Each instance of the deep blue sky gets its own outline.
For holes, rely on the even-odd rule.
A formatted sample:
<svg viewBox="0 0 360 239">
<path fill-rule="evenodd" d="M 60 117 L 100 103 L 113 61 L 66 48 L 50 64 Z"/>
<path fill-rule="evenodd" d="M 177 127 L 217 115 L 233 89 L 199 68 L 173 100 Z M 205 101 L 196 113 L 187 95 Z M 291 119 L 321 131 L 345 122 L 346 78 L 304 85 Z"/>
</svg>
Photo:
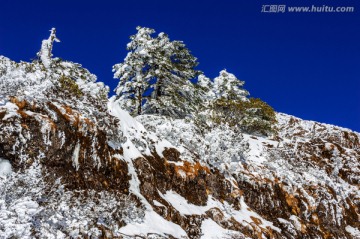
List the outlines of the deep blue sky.
<svg viewBox="0 0 360 239">
<path fill-rule="evenodd" d="M 211 78 L 216 77 L 219 71 L 225 68 L 246 82 L 245 87 L 253 97 L 260 97 L 279 111 L 300 117 L 350 128 L 360 132 L 360 2 L 356 0 L 245 0 L 236 0 L 204 1 L 200 0 L 166 1 L 147 0 L 127 1 L 71 1 L 67 0 L 55 1 L 31 1 L 1 0 L 0 13 L 0 55 L 4 55 L 16 61 L 34 58 L 43 38 L 47 38 L 51 27 L 56 27 L 58 36 L 62 42 L 55 45 L 54 56 L 80 63 L 98 76 L 98 80 L 107 83 L 113 90 L 117 83 L 111 71 L 112 65 L 121 62 L 126 54 L 126 44 L 138 25 L 150 27 L 168 34 L 172 40 L 183 40 L 200 62 L 198 68 Z M 355 6 L 355 13 L 261 13 L 262 4 L 283 4 L 289 6 L 323 6 Z"/>
</svg>

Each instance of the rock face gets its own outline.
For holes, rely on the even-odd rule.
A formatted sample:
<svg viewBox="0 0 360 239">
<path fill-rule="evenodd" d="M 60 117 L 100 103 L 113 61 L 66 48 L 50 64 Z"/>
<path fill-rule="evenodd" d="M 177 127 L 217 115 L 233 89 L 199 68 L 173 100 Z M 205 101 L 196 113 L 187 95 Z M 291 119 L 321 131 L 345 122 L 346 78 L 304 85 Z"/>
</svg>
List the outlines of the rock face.
<svg viewBox="0 0 360 239">
<path fill-rule="evenodd" d="M 107 99 L 101 96 L 105 88 L 86 70 L 71 62 L 55 61 L 48 70 L 39 63 L 15 63 L 2 56 L 0 65 L 0 159 L 10 162 L 12 169 L 0 176 L 0 238 L 344 238 L 360 238 L 359 208 L 360 204 L 360 142 L 358 133 L 334 126 L 304 120 L 278 113 L 278 135 L 268 137 L 244 134 L 224 125 L 203 131 L 191 120 L 176 120 L 164 117 L 147 115 L 133 118 L 120 108 L 115 98 Z M 69 86 L 69 79 L 77 84 Z"/>
</svg>

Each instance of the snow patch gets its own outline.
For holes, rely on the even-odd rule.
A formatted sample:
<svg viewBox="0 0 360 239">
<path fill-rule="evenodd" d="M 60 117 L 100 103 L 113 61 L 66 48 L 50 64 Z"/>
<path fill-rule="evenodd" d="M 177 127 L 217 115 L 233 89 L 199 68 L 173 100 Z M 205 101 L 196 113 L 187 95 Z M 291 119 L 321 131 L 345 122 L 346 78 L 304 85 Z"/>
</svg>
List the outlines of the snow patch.
<svg viewBox="0 0 360 239">
<path fill-rule="evenodd" d="M 186 232 L 178 225 L 166 220 L 155 212 L 153 210 L 151 205 L 146 199 L 140 192 L 140 182 L 138 178 L 131 158 L 125 156 L 119 155 L 114 155 L 114 157 L 120 159 L 118 160 L 124 159 L 128 164 L 128 169 L 131 176 L 131 180 L 129 182 L 130 186 L 129 187 L 130 192 L 137 196 L 144 205 L 146 207 L 145 216 L 142 222 L 136 222 L 127 224 L 125 227 L 120 228 L 120 233 L 130 236 L 141 235 L 145 235 L 153 233 L 159 234 L 165 236 L 168 234 L 178 238 L 187 237 Z"/>
<path fill-rule="evenodd" d="M 225 229 L 220 226 L 212 220 L 210 219 L 205 219 L 202 223 L 201 227 L 202 235 L 201 239 L 228 239 L 235 238 L 235 235 L 239 235 L 241 233 L 234 231 Z"/>
<path fill-rule="evenodd" d="M 17 112 L 19 108 L 18 107 L 18 106 L 10 102 L 6 102 L 4 106 L 5 107 L 7 111 L 6 114 L 2 120 L 6 120 L 13 117 L 19 116 L 19 114 Z"/>
<path fill-rule="evenodd" d="M 0 178 L 5 178 L 11 174 L 12 172 L 12 167 L 9 161 L 5 159 L 0 158 Z"/>
<path fill-rule="evenodd" d="M 80 144 L 78 141 L 74 149 L 72 157 L 73 166 L 74 166 L 77 171 L 79 168 L 79 156 L 80 148 Z"/>
<path fill-rule="evenodd" d="M 187 202 L 187 200 L 183 197 L 175 192 L 171 190 L 167 191 L 165 195 L 164 195 L 159 192 L 160 196 L 161 196 L 173 206 L 180 214 L 185 215 L 193 215 L 191 214 L 199 215 L 204 214 L 209 208 L 209 206 L 198 206 Z"/>
<path fill-rule="evenodd" d="M 188 238 L 186 233 L 180 226 L 176 224 L 166 220 L 152 210 L 151 211 L 147 211 L 144 220 L 144 222 L 140 223 L 136 223 L 125 225 L 127 226 L 120 228 L 120 232 L 126 235 L 140 235 L 155 234 L 159 234 L 164 236 L 171 235 L 177 238 Z"/>
<path fill-rule="evenodd" d="M 289 219 L 293 222 L 294 227 L 299 231 L 301 231 L 302 227 L 301 223 L 298 218 L 297 216 L 293 215 L 291 215 Z"/>
<path fill-rule="evenodd" d="M 157 154 L 161 157 L 165 157 L 163 155 L 163 151 L 167 148 L 175 148 L 171 143 L 166 140 L 161 140 L 163 141 L 158 142 L 155 146 Z"/>
<path fill-rule="evenodd" d="M 357 228 L 352 227 L 349 225 L 345 227 L 345 230 L 349 233 L 355 238 L 360 238 L 360 230 Z"/>
<path fill-rule="evenodd" d="M 240 222 L 244 221 L 248 223 L 250 223 L 254 220 L 251 218 L 255 218 L 260 219 L 262 225 L 266 227 L 269 227 L 274 230 L 280 233 L 281 233 L 281 229 L 275 226 L 274 226 L 272 222 L 268 221 L 260 216 L 260 215 L 253 211 L 248 207 L 244 201 L 244 200 L 243 196 L 240 201 L 241 208 L 240 211 L 233 211 L 233 215 L 236 220 Z"/>
<path fill-rule="evenodd" d="M 153 204 L 156 206 L 161 207 L 165 207 L 165 206 L 156 200 L 153 200 Z"/>
<path fill-rule="evenodd" d="M 281 232 L 281 229 L 273 225 L 273 223 L 263 218 L 258 214 L 250 209 L 245 203 L 243 198 L 241 198 L 241 208 L 239 211 L 234 209 L 230 205 L 225 202 L 223 204 L 209 196 L 206 206 L 198 206 L 187 202 L 185 198 L 175 192 L 169 190 L 164 195 L 159 192 L 160 196 L 170 203 L 180 214 L 185 215 L 204 215 L 209 209 L 214 208 L 219 208 L 224 214 L 225 218 L 229 218 L 234 217 L 234 219 L 241 223 L 245 222 L 250 224 L 254 221 L 253 218 L 257 218 L 261 221 L 260 226 L 269 227 L 277 232 Z"/>
</svg>

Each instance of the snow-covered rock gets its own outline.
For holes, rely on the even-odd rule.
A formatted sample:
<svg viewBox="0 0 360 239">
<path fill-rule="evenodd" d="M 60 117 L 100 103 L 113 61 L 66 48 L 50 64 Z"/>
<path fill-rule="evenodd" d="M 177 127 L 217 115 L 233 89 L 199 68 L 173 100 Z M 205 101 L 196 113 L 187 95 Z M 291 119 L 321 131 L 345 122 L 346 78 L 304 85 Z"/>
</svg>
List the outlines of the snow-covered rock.
<svg viewBox="0 0 360 239">
<path fill-rule="evenodd" d="M 269 137 L 263 137 L 246 134 L 225 125 L 202 129 L 192 119 L 173 119 L 161 116 L 143 115 L 134 118 L 121 108 L 115 97 L 107 99 L 107 87 L 96 81 L 96 77 L 80 65 L 54 58 L 49 69 L 38 61 L 16 63 L 5 57 L 0 58 L 0 238 L 140 238 L 357 238 L 359 231 L 360 134 L 347 129 L 305 120 L 284 114 L 278 113 L 277 134 Z"/>
</svg>

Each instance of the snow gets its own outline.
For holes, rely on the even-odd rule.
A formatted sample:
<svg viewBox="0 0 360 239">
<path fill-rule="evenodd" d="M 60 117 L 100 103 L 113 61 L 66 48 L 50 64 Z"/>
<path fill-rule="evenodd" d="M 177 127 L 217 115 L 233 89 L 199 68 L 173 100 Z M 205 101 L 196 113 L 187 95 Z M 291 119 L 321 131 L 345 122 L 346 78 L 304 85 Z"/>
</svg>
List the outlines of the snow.
<svg viewBox="0 0 360 239">
<path fill-rule="evenodd" d="M 135 119 L 126 111 L 121 108 L 121 104 L 117 101 L 115 95 L 109 99 L 108 108 L 110 114 L 116 117 L 120 120 L 120 129 L 123 133 L 127 140 L 122 147 L 127 158 L 135 159 L 143 156 L 143 155 L 151 155 L 151 152 L 149 143 L 152 143 L 157 154 L 161 157 L 163 157 L 163 151 L 167 148 L 174 148 L 180 150 L 168 141 L 165 139 L 159 139 L 154 133 L 148 132 L 142 124 Z"/>
<path fill-rule="evenodd" d="M 171 235 L 177 238 L 188 238 L 186 232 L 178 225 L 166 220 L 152 210 L 151 211 L 147 211 L 144 220 L 144 222 L 140 223 L 136 223 L 125 225 L 127 226 L 120 228 L 120 232 L 126 235 L 145 235 L 154 233 L 155 234 L 159 234 L 164 236 Z"/>
<path fill-rule="evenodd" d="M 0 95 L 0 106 L 4 106 L 6 103 L 6 101 L 3 95 Z"/>
<path fill-rule="evenodd" d="M 133 162 L 133 160 L 143 156 L 131 140 L 135 135 L 144 135 L 146 132 L 145 128 L 125 111 L 121 109 L 119 104 L 115 101 L 115 97 L 113 97 L 109 100 L 108 107 L 109 113 L 116 117 L 120 120 L 120 128 L 127 140 L 123 145 L 123 155 L 114 155 L 120 160 L 125 160 L 128 164 L 128 169 L 131 176 L 129 190 L 138 197 L 145 207 L 145 216 L 142 222 L 138 222 L 130 223 L 120 229 L 121 233 L 129 236 L 134 235 L 145 235 L 153 233 L 165 236 L 167 235 L 171 235 L 178 238 L 187 238 L 186 232 L 178 225 L 166 220 L 155 212 L 150 204 L 140 192 L 140 183 Z M 169 144 L 164 143 L 159 145 L 158 146 L 158 150 L 163 150 L 161 149 Z M 152 136 L 153 140 L 157 140 L 156 136 Z"/>
<path fill-rule="evenodd" d="M 163 155 L 163 151 L 168 148 L 175 148 L 171 143 L 166 140 L 161 140 L 161 141 L 155 144 L 155 148 L 157 153 L 160 157 L 164 157 Z"/>
<path fill-rule="evenodd" d="M 161 207 L 165 207 L 165 206 L 156 200 L 153 200 L 153 204 L 156 206 Z"/>
<path fill-rule="evenodd" d="M 12 172 L 12 168 L 10 162 L 8 160 L 0 158 L 0 178 L 5 178 L 5 177 L 10 175 Z"/>
<path fill-rule="evenodd" d="M 125 133 L 127 129 L 131 129 L 132 128 L 139 131 L 145 131 L 145 128 L 137 121 L 132 117 L 131 117 L 129 113 L 121 108 L 117 101 L 115 96 L 114 96 L 109 99 L 108 107 L 109 113 L 116 117 L 120 119 L 121 130 Z"/>
<path fill-rule="evenodd" d="M 19 110 L 18 106 L 10 102 L 6 102 L 4 106 L 2 107 L 5 107 L 7 111 L 6 114 L 2 120 L 7 120 L 13 117 L 19 116 L 19 114 L 17 112 L 18 108 Z"/>
<path fill-rule="evenodd" d="M 135 159 L 143 156 L 142 155 L 141 153 L 131 141 L 131 138 L 133 138 L 137 136 L 140 138 L 141 132 L 145 132 L 146 131 L 144 127 L 142 125 L 129 115 L 129 113 L 122 109 L 121 108 L 119 104 L 115 101 L 115 97 L 113 97 L 109 99 L 108 108 L 108 110 L 110 114 L 116 117 L 120 120 L 120 129 L 123 133 L 127 140 L 122 146 L 124 151 L 124 155 L 126 159 Z"/>
<path fill-rule="evenodd" d="M 302 227 L 302 225 L 299 220 L 299 218 L 294 215 L 291 215 L 289 219 L 293 222 L 294 227 L 299 231 L 301 231 Z"/>
<path fill-rule="evenodd" d="M 301 231 L 308 215 L 312 215 L 322 204 L 329 209 L 324 211 L 337 227 L 345 224 L 344 213 L 349 201 L 360 197 L 358 185 L 354 183 L 359 181 L 359 163 L 357 139 L 351 133 L 358 137 L 358 133 L 343 128 L 311 121 L 307 121 L 281 113 L 277 114 L 279 132 L 276 137 L 260 137 L 239 132 L 225 125 L 217 126 L 210 125 L 209 129 L 201 131 L 191 119 L 173 119 L 166 117 L 151 115 L 144 115 L 133 118 L 123 109 L 116 98 L 112 97 L 107 104 L 108 112 L 119 120 L 118 124 L 113 121 L 100 122 L 102 117 L 106 112 L 81 100 L 61 99 L 57 96 L 49 99 L 48 93 L 58 89 L 54 82 L 63 74 L 74 80 L 81 90 L 91 95 L 103 94 L 106 89 L 103 83 L 96 83 L 96 77 L 86 70 L 71 62 L 61 62 L 56 66 L 56 59 L 46 58 L 52 53 L 45 47 L 40 57 L 47 70 L 37 60 L 33 63 L 15 63 L 0 55 L 0 112 L 6 112 L 1 122 L 5 122 L 0 132 L 1 140 L 5 140 L 8 134 L 16 135 L 16 141 L 12 146 L 12 153 L 19 157 L 19 162 L 26 162 L 29 158 L 23 151 L 23 145 L 30 143 L 33 135 L 26 131 L 20 120 L 19 107 L 10 102 L 9 95 L 15 95 L 19 101 L 25 99 L 29 104 L 38 105 L 50 102 L 59 109 L 62 114 L 66 114 L 65 105 L 79 113 L 68 115 L 73 122 L 78 115 L 80 120 L 93 115 L 94 122 L 103 132 L 114 128 L 113 134 L 108 139 L 108 143 L 114 149 L 122 149 L 123 154 L 110 155 L 128 164 L 130 194 L 136 196 L 139 200 L 135 202 L 129 202 L 124 206 L 109 193 L 101 192 L 103 196 L 87 199 L 86 203 L 66 192 L 58 185 L 54 186 L 49 194 L 45 189 L 41 168 L 31 168 L 23 173 L 13 172 L 9 160 L 0 159 L 0 233 L 6 237 L 32 238 L 33 229 L 49 238 L 65 238 L 69 236 L 80 237 L 83 232 L 91 233 L 96 236 L 101 234 L 95 225 L 111 225 L 114 235 L 123 236 L 147 235 L 153 233 L 164 236 L 187 237 L 185 231 L 178 225 L 157 214 L 140 190 L 140 181 L 133 161 L 156 152 L 161 158 L 165 149 L 178 149 L 181 160 L 172 164 L 183 165 L 185 161 L 192 163 L 198 162 L 223 173 L 233 193 L 238 188 L 237 183 L 245 182 L 250 191 L 265 186 L 273 187 L 272 183 L 277 183 L 288 195 L 303 199 L 301 211 L 296 215 L 292 215 L 286 220 L 278 217 L 278 223 L 289 225 L 294 232 Z M 228 222 L 233 219 L 244 225 L 259 226 L 262 232 L 265 227 L 281 233 L 280 229 L 257 213 L 245 203 L 248 195 L 245 189 L 239 198 L 240 209 L 236 209 L 225 201 L 219 201 L 209 194 L 206 206 L 199 206 L 188 202 L 183 196 L 172 190 L 168 190 L 163 194 L 158 190 L 160 196 L 177 210 L 181 216 L 198 215 L 205 219 L 202 224 L 202 238 L 226 238 L 236 232 L 225 229 L 208 217 L 207 212 L 213 208 L 218 208 Z M 51 146 L 52 127 L 49 116 L 57 123 L 56 113 L 45 107 L 42 114 L 33 112 L 30 107 L 22 112 L 36 119 L 40 124 L 40 131 L 46 146 Z M 72 162 L 76 170 L 80 170 L 79 153 L 86 155 L 79 141 L 75 145 L 72 154 Z M 114 209 L 129 210 L 129 215 L 122 210 L 119 214 L 126 225 L 121 228 L 112 219 Z M 348 225 L 345 230 L 355 238 L 360 237 L 360 229 Z M 64 146 L 67 139 L 65 132 L 58 131 L 60 148 Z M 202 86 L 212 86 L 212 82 L 204 76 L 198 80 Z M 216 80 L 218 85 L 233 86 L 222 77 Z M 91 157 L 99 168 L 100 162 L 98 154 L 94 151 Z M 156 199 L 151 203 L 158 207 L 167 207 Z M 99 147 L 98 142 L 93 139 L 92 148 Z M 35 160 L 45 159 L 42 151 Z M 260 194 L 258 200 L 269 200 Z M 317 164 L 313 157 L 317 158 L 323 164 Z M 340 170 L 347 173 L 339 178 Z M 184 180 L 188 180 L 186 173 L 183 173 Z M 231 78 L 236 78 L 232 74 L 226 73 Z M 346 134 L 354 140 L 344 138 Z M 147 54 L 143 48 L 140 53 Z M 325 151 L 327 157 L 321 157 Z M 106 108 L 105 99 L 102 107 Z M 102 125 L 113 125 L 106 128 Z M 98 196 L 98 192 L 90 192 Z M 214 95 L 208 92 L 210 98 Z M 82 125 L 79 130 L 85 130 Z"/>
<path fill-rule="evenodd" d="M 177 193 L 170 190 L 171 191 L 167 191 L 165 195 L 163 195 L 159 192 L 161 196 L 173 206 L 180 214 L 185 215 L 192 215 L 192 214 L 196 215 L 200 215 L 205 213 L 209 208 L 210 207 L 204 206 L 199 206 L 188 203 L 187 200 Z"/>
<path fill-rule="evenodd" d="M 60 42 L 60 40 L 55 36 L 56 30 L 57 29 L 53 28 L 50 31 L 51 33 L 48 39 L 42 41 L 41 49 L 38 55 L 40 58 L 42 63 L 44 64 L 45 68 L 50 68 L 51 62 L 53 42 Z"/>
<path fill-rule="evenodd" d="M 345 230 L 349 233 L 355 238 L 357 239 L 360 238 L 360 230 L 357 228 L 352 227 L 352 226 L 349 225 L 345 227 Z"/>
<path fill-rule="evenodd" d="M 219 76 L 214 79 L 214 81 L 213 90 L 217 99 L 223 98 L 232 100 L 233 99 L 238 99 L 242 101 L 246 101 L 249 99 L 245 98 L 250 94 L 246 90 L 242 88 L 245 82 L 243 81 L 238 80 L 234 74 L 229 73 L 225 70 L 220 71 L 220 72 Z"/>
<path fill-rule="evenodd" d="M 259 165 L 260 165 L 267 161 L 267 154 L 263 151 L 265 151 L 265 144 L 275 146 L 277 142 L 260 137 L 258 137 L 246 134 L 243 134 L 244 140 L 248 142 L 249 146 L 249 150 L 246 152 L 247 158 L 251 163 L 255 163 Z"/>
<path fill-rule="evenodd" d="M 333 217 L 337 226 L 341 223 L 346 200 L 351 195 L 356 198 L 359 193 L 358 187 L 338 177 L 338 173 L 343 166 L 355 172 L 358 164 L 355 152 L 346 143 L 350 141 L 344 138 L 344 131 L 349 133 L 353 131 L 334 126 L 305 120 L 279 113 L 277 114 L 279 133 L 279 138 L 262 137 L 241 133 L 236 134 L 230 127 L 215 127 L 199 134 L 193 122 L 179 119 L 174 120 L 166 117 L 144 115 L 136 117 L 149 131 L 155 132 L 158 138 L 165 139 L 181 150 L 181 159 L 192 162 L 194 155 L 199 156 L 201 163 L 207 164 L 211 167 L 216 167 L 226 174 L 229 181 L 233 182 L 231 175 L 237 175 L 237 181 L 244 181 L 258 187 L 258 182 L 279 180 L 285 184 L 284 188 L 289 194 L 300 195 L 306 199 L 305 209 L 302 213 L 306 215 L 319 206 L 321 202 L 309 187 L 316 188 L 316 193 L 325 194 L 332 200 L 325 201 L 334 207 Z M 193 214 L 203 214 L 207 208 L 190 204 L 182 197 L 174 192 L 168 191 L 163 197 L 168 201 L 183 215 Z M 244 223 L 252 223 L 252 217 L 260 219 L 262 226 L 271 228 L 277 231 L 281 230 L 270 222 L 265 220 L 248 207 L 242 199 L 241 210 L 232 212 L 237 220 Z M 314 137 L 322 140 L 325 149 L 332 153 L 327 163 L 332 169 L 328 175 L 324 167 L 319 167 L 311 162 L 311 156 L 323 153 L 316 147 L 320 147 L 311 142 Z M 290 220 L 297 227 L 293 230 L 301 230 L 301 224 L 294 215 Z M 331 196 L 325 188 L 332 188 L 336 194 L 336 197 Z M 340 145 L 344 150 L 341 155 L 334 143 Z M 224 206 L 218 203 L 217 207 L 224 211 Z M 357 180 L 356 173 L 352 173 L 353 181 Z M 291 119 L 295 119 L 295 123 L 290 123 Z M 352 141 L 356 143 L 356 138 Z"/>
<path fill-rule="evenodd" d="M 1 224 L 6 225 L 3 232 L 4 238 L 16 237 L 14 238 L 31 238 L 31 225 L 32 216 L 37 213 L 39 205 L 30 198 L 29 197 L 26 197 L 15 200 L 7 210 L 1 205 L 6 203 L 0 199 L 0 218 Z"/>
<path fill-rule="evenodd" d="M 134 235 L 145 235 L 149 234 L 154 233 L 162 235 L 171 235 L 178 238 L 184 237 L 187 238 L 186 233 L 180 226 L 171 222 L 166 220 L 162 217 L 156 213 L 155 213 L 150 204 L 140 192 L 140 182 L 137 176 L 132 160 L 124 155 L 126 162 L 127 160 L 129 173 L 131 176 L 129 189 L 133 194 L 137 196 L 144 205 L 146 207 L 145 216 L 142 222 L 136 222 L 130 223 L 123 227 L 118 231 L 122 233 L 129 236 Z M 123 159 L 123 155 L 114 155 L 119 159 Z"/>
<path fill-rule="evenodd" d="M 233 211 L 233 215 L 236 220 L 240 222 L 243 221 L 248 222 L 246 223 L 250 223 L 254 220 L 251 218 L 255 218 L 260 219 L 262 225 L 266 227 L 269 227 L 274 230 L 280 233 L 281 231 L 281 229 L 273 225 L 273 223 L 264 219 L 260 215 L 253 211 L 248 207 L 244 201 L 244 200 L 243 196 L 240 201 L 241 205 L 241 207 L 240 211 Z"/>
<path fill-rule="evenodd" d="M 78 141 L 74 149 L 72 157 L 73 166 L 74 166 L 77 171 L 79 168 L 79 156 L 80 148 L 80 144 Z"/>
<path fill-rule="evenodd" d="M 187 202 L 187 200 L 180 195 L 175 192 L 170 190 L 163 195 L 159 192 L 160 196 L 161 196 L 173 206 L 180 214 L 185 215 L 204 215 L 209 209 L 214 208 L 219 208 L 223 212 L 225 217 L 228 218 L 232 217 L 239 222 L 244 222 L 249 223 L 253 222 L 253 218 L 260 219 L 261 223 L 260 224 L 265 227 L 269 227 L 276 231 L 281 232 L 281 229 L 273 225 L 273 223 L 268 221 L 263 218 L 258 214 L 251 210 L 245 203 L 243 198 L 241 198 L 241 210 L 236 210 L 226 203 L 227 202 L 222 203 L 214 199 L 210 196 L 208 197 L 207 206 L 198 206 Z"/>
<path fill-rule="evenodd" d="M 51 54 L 49 50 L 49 45 L 48 40 L 43 40 L 41 47 L 41 51 L 40 58 L 42 62 L 46 68 L 49 68 L 51 64 L 51 58 L 48 56 Z"/>
<path fill-rule="evenodd" d="M 17 177 L 18 173 L 14 172 L 7 174 L 6 178 L 0 176 L 0 238 L 23 238 L 28 239 L 32 238 L 31 233 L 33 216 L 37 214 L 39 210 L 39 204 L 33 199 L 38 191 L 37 188 L 39 180 L 38 167 L 31 166 L 30 168 L 25 170 L 27 177 L 22 176 L 20 181 Z M 6 164 L 7 172 L 10 172 L 8 160 L 0 159 L 0 168 L 5 169 L 2 167 Z M 18 187 L 20 182 L 22 187 Z M 27 186 L 31 185 L 31 187 Z"/>
<path fill-rule="evenodd" d="M 217 223 L 210 219 L 206 219 L 202 222 L 201 229 L 202 234 L 201 238 L 204 239 L 229 239 L 236 238 L 235 235 L 239 235 L 239 233 L 235 231 L 225 229 L 218 225 Z M 240 237 L 238 238 L 242 238 L 244 237 Z"/>
</svg>

